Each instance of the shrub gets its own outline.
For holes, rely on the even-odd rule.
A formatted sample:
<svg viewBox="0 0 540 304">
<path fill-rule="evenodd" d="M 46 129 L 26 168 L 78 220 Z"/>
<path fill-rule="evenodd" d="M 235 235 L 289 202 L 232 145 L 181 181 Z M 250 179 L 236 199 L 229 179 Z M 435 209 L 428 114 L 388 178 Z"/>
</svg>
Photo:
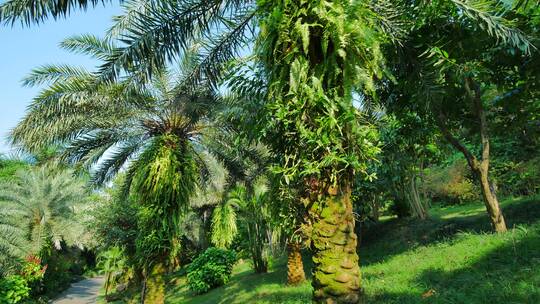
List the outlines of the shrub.
<svg viewBox="0 0 540 304">
<path fill-rule="evenodd" d="M 74 277 L 70 270 L 72 263 L 71 259 L 64 253 L 60 252 L 53 252 L 49 257 L 44 258 L 44 262 L 48 265 L 47 269 L 44 274 L 43 285 L 44 292 L 47 296 L 52 297 L 70 287 L 70 285 Z"/>
<path fill-rule="evenodd" d="M 14 304 L 19 303 L 29 298 L 31 289 L 28 285 L 27 281 L 20 275 L 12 275 L 0 280 L 0 304 Z"/>
<path fill-rule="evenodd" d="M 503 160 L 494 160 L 492 166 L 494 174 L 499 190 L 505 195 L 533 195 L 540 192 L 540 157 L 536 157 L 528 160 L 516 162 L 502 159 Z"/>
<path fill-rule="evenodd" d="M 42 291 L 42 281 L 48 265 L 42 266 L 41 264 L 42 260 L 38 257 L 31 255 L 25 259 L 22 265 L 20 273 L 22 277 L 26 282 L 28 286 L 31 290 L 31 295 L 34 296 L 38 294 Z"/>
<path fill-rule="evenodd" d="M 429 195 L 434 201 L 440 201 L 446 204 L 458 204 L 467 201 L 478 199 L 479 190 L 474 186 L 473 182 L 469 177 L 470 171 L 465 161 L 461 159 L 455 161 L 448 166 L 444 167 L 436 167 L 426 170 L 425 178 L 423 187 Z"/>
<path fill-rule="evenodd" d="M 188 285 L 191 290 L 199 294 L 204 293 L 213 288 L 224 285 L 229 281 L 232 271 L 233 266 L 236 260 L 236 254 L 232 251 L 216 248 L 209 248 L 197 257 L 187 268 L 187 275 Z"/>
</svg>

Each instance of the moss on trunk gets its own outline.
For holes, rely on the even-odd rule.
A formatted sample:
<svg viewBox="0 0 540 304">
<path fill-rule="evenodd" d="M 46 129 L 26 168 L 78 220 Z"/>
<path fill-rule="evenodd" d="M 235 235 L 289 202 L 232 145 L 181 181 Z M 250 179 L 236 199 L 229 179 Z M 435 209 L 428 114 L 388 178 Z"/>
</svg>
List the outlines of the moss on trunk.
<svg viewBox="0 0 540 304">
<path fill-rule="evenodd" d="M 146 290 L 144 296 L 144 303 L 159 304 L 163 304 L 165 301 L 165 281 L 164 276 L 166 272 L 166 266 L 162 263 L 156 263 L 152 268 L 152 270 L 146 280 Z"/>
<path fill-rule="evenodd" d="M 314 288 L 313 303 L 355 304 L 360 302 L 360 279 L 359 258 L 356 251 L 357 239 L 354 229 L 355 224 L 353 216 L 350 187 L 346 186 L 336 191 L 328 191 L 329 194 L 324 196 L 322 200 L 312 206 L 312 216 L 315 220 L 313 224 L 312 244 L 314 251 L 313 260 L 314 264 L 312 284 Z"/>
</svg>

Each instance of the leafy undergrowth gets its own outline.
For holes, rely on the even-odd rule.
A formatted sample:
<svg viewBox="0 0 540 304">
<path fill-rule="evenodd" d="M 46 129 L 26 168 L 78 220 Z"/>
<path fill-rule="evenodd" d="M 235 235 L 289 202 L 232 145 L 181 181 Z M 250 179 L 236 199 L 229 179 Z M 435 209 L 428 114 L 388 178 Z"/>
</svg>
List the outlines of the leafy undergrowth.
<svg viewBox="0 0 540 304">
<path fill-rule="evenodd" d="M 540 197 L 524 199 L 507 199 L 502 203 L 508 226 L 513 228 L 507 233 L 497 235 L 489 232 L 489 223 L 482 205 L 476 204 L 432 209 L 430 219 L 422 222 L 411 220 L 390 219 L 366 229 L 360 250 L 366 303 L 540 303 Z M 246 262 L 236 266 L 231 281 L 225 286 L 212 290 L 206 294 L 197 296 L 188 291 L 183 277 L 173 277 L 169 286 L 167 302 L 192 304 L 215 303 L 310 303 L 311 289 L 309 282 L 297 287 L 285 286 L 286 275 L 285 264 L 279 264 L 268 274 L 253 274 Z"/>
</svg>

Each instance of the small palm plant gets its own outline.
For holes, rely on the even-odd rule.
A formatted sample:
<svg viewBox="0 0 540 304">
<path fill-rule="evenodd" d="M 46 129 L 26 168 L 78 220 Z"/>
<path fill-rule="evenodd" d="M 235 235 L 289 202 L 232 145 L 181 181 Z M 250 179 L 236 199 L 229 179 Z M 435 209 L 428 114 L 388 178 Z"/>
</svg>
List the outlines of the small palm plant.
<svg viewBox="0 0 540 304">
<path fill-rule="evenodd" d="M 97 267 L 103 271 L 106 275 L 105 290 L 105 296 L 107 298 L 112 276 L 115 272 L 119 272 L 123 270 L 126 264 L 123 254 L 122 250 L 118 247 L 113 247 L 108 250 L 103 252 L 99 255 L 98 260 Z"/>
<path fill-rule="evenodd" d="M 29 244 L 26 253 L 38 254 L 47 248 L 53 246 L 57 249 L 61 248 L 62 241 L 72 245 L 84 246 L 79 241 L 84 228 L 74 220 L 76 205 L 87 196 L 87 190 L 84 181 L 75 177 L 72 170 L 58 170 L 47 167 L 40 167 L 17 172 L 13 181 L 0 184 L 0 218 L 12 218 L 2 223 L 3 225 L 2 233 L 12 231 L 3 237 L 12 237 L 21 236 L 21 231 L 25 242 Z"/>
<path fill-rule="evenodd" d="M 267 185 L 263 178 L 256 181 L 251 190 L 242 185 L 238 185 L 230 191 L 225 201 L 214 209 L 212 220 L 212 241 L 217 247 L 226 248 L 231 245 L 239 230 L 239 226 L 245 229 L 247 236 L 247 240 L 248 250 L 253 261 L 254 270 L 259 273 L 263 273 L 267 271 L 268 267 L 268 263 L 266 251 L 268 243 L 268 235 L 272 234 L 273 230 L 270 225 L 269 198 L 270 198 Z"/>
</svg>

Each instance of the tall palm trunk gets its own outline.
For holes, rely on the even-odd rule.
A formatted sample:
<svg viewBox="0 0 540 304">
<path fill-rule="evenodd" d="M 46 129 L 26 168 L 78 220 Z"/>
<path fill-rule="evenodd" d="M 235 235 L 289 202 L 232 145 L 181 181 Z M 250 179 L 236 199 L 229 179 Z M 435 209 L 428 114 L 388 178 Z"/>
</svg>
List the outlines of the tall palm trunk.
<svg viewBox="0 0 540 304">
<path fill-rule="evenodd" d="M 142 303 L 157 304 L 161 304 L 165 303 L 165 283 L 164 276 L 167 269 L 164 262 L 158 262 L 153 266 L 151 271 L 149 275 L 144 281 L 145 287 L 143 290 L 143 296 Z"/>
<path fill-rule="evenodd" d="M 288 252 L 287 267 L 287 284 L 292 285 L 297 285 L 305 281 L 305 273 L 301 253 L 301 245 L 296 242 L 289 242 L 287 245 Z"/>
<path fill-rule="evenodd" d="M 350 304 L 360 302 L 360 279 L 359 258 L 356 251 L 357 239 L 354 229 L 355 224 L 352 206 L 350 184 L 336 191 L 331 189 L 328 194 L 318 203 L 311 207 L 312 217 L 316 219 L 313 225 L 312 243 L 314 250 L 313 260 L 314 264 L 312 285 L 314 289 L 313 303 L 337 303 Z"/>
</svg>

